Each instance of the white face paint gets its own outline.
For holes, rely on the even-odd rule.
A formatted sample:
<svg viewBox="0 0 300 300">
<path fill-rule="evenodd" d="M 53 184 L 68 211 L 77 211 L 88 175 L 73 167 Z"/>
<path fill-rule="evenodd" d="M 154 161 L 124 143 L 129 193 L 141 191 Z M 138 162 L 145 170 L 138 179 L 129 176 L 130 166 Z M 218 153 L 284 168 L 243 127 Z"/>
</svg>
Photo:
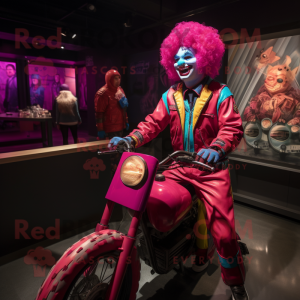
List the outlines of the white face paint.
<svg viewBox="0 0 300 300">
<path fill-rule="evenodd" d="M 197 63 L 196 65 L 197 60 L 195 56 L 194 50 L 192 48 L 180 47 L 176 55 L 174 56 L 175 62 L 174 66 L 181 80 L 183 80 L 186 86 L 189 88 L 194 86 L 201 82 L 204 77 L 204 75 L 199 73 L 197 67 Z"/>
</svg>

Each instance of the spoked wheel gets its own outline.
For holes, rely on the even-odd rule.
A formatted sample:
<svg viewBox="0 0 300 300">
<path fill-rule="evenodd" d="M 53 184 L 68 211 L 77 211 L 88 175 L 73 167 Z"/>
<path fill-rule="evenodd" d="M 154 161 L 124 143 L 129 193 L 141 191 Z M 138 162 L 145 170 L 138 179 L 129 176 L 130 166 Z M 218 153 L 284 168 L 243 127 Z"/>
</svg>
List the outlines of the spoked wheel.
<svg viewBox="0 0 300 300">
<path fill-rule="evenodd" d="M 110 286 L 112 283 L 113 277 L 118 261 L 118 256 L 113 253 L 104 256 L 100 256 L 93 261 L 95 261 L 92 265 L 90 264 L 84 268 L 78 275 L 75 279 L 69 290 L 65 295 L 64 300 L 104 300 L 110 290 Z M 129 264 L 125 275 L 119 295 L 117 300 L 129 300 L 131 291 L 132 283 L 132 269 L 131 264 Z"/>
</svg>

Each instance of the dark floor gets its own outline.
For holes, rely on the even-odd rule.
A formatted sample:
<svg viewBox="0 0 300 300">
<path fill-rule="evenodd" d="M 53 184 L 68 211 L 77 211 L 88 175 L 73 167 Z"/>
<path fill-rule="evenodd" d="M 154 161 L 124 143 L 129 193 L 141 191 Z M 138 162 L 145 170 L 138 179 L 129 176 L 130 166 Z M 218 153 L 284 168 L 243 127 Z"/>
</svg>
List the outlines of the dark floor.
<svg viewBox="0 0 300 300">
<path fill-rule="evenodd" d="M 247 271 L 246 286 L 251 300 L 294 300 L 299 299 L 300 265 L 300 224 L 290 220 L 238 204 L 235 204 L 235 210 L 237 230 L 242 237 L 243 241 L 247 243 L 250 253 L 245 263 Z M 150 299 L 154 300 L 171 299 L 202 299 L 227 300 L 231 299 L 229 288 L 222 281 L 216 253 L 213 262 L 205 272 L 195 275 L 190 269 L 191 263 L 188 259 L 186 266 L 186 275 L 182 276 L 173 271 L 166 275 L 151 275 L 149 267 L 142 263 L 140 286 L 136 299 Z M 47 269 L 45 274 L 40 273 L 41 277 L 35 277 L 33 265 L 26 265 L 23 258 L 0 267 L 0 300 L 34 300 L 39 288 L 50 268 Z M 83 236 L 82 234 L 60 242 L 49 247 L 56 259 L 60 257 L 68 247 Z M 117 224 L 112 224 L 111 228 L 116 228 Z"/>
</svg>

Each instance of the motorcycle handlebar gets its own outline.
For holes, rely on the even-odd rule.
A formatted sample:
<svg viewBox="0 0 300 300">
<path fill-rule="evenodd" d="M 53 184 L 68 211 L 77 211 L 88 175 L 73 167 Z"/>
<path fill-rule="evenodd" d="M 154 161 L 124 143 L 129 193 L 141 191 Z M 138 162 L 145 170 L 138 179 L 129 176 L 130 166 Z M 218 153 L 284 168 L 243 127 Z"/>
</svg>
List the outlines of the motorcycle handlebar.
<svg viewBox="0 0 300 300">
<path fill-rule="evenodd" d="M 176 163 L 177 162 L 181 162 L 193 165 L 198 165 L 212 172 L 216 171 L 215 170 L 215 167 L 210 166 L 206 164 L 195 160 L 197 153 L 195 152 L 180 151 L 176 151 L 170 155 L 165 159 L 159 163 L 159 166 L 163 166 L 163 165 L 168 163 L 171 160 L 175 158 Z"/>
<path fill-rule="evenodd" d="M 195 160 L 197 154 L 196 152 L 192 152 L 184 151 L 178 150 L 180 151 L 175 151 L 162 161 L 159 163 L 159 167 L 164 165 L 171 161 L 171 160 L 175 160 L 179 162 L 182 162 L 187 163 L 193 165 L 198 165 L 212 172 L 216 171 L 215 170 L 215 167 L 210 166 L 201 162 Z M 98 151 L 97 154 L 99 155 L 108 154 L 121 153 L 126 152 L 132 150 L 129 144 L 130 143 L 125 142 L 126 147 L 123 146 L 116 149 L 105 151 Z"/>
<path fill-rule="evenodd" d="M 134 150 L 134 149 L 127 141 L 123 140 L 122 143 L 123 144 L 119 144 L 116 146 L 117 148 L 112 150 L 98 151 L 97 153 L 98 155 L 109 154 L 119 153 L 122 154 L 124 152 L 133 152 Z"/>
<path fill-rule="evenodd" d="M 200 165 L 200 166 L 209 170 L 212 172 L 216 171 L 215 170 L 215 168 L 200 162 L 196 161 L 192 161 L 192 164 Z"/>
<path fill-rule="evenodd" d="M 180 151 L 176 151 L 169 155 L 168 156 L 168 157 L 164 159 L 164 160 L 159 163 L 159 166 L 163 165 L 167 163 L 171 160 L 173 159 L 171 158 L 177 157 L 181 155 L 185 156 L 189 156 L 193 158 L 194 159 L 196 158 L 197 154 L 196 152 L 190 152 L 184 151 L 178 150 Z"/>
</svg>

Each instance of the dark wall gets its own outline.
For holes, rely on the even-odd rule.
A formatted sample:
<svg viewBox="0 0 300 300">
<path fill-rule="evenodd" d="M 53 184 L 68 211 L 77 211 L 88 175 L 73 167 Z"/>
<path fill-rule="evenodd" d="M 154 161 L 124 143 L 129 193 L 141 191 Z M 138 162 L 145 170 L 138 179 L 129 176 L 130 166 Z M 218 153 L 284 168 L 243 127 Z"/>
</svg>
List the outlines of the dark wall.
<svg viewBox="0 0 300 300">
<path fill-rule="evenodd" d="M 53 59 L 65 60 L 70 61 L 78 61 L 82 59 L 81 53 L 77 51 L 75 51 L 64 49 L 59 48 L 51 49 L 50 48 L 46 46 L 42 49 L 38 49 L 34 48 L 31 44 L 28 45 L 32 48 L 30 49 L 26 49 L 21 43 L 20 48 L 15 47 L 17 46 L 16 45 L 15 41 L 0 39 L 0 52 L 3 53 L 13 54 L 25 57 L 25 56 L 42 57 Z"/>
<path fill-rule="evenodd" d="M 24 248 L 24 254 L 21 250 L 21 256 L 26 254 L 28 247 L 35 247 L 35 244 L 45 241 L 52 243 L 61 240 L 62 235 L 72 231 L 73 235 L 79 234 L 83 231 L 95 226 L 99 222 L 106 203 L 105 196 L 110 183 L 111 173 L 110 156 L 99 156 L 93 151 L 83 151 L 69 154 L 5 164 L 1 165 L 0 179 L 1 185 L 1 211 L 0 224 L 2 241 L 5 246 L 0 249 L 0 257 L 10 254 Z M 46 231 L 48 227 L 55 227 L 55 219 L 59 224 L 60 239 L 49 240 L 44 234 L 39 234 L 42 238 L 34 238 L 31 231 L 35 227 L 40 227 L 42 231 Z M 84 165 L 92 158 L 101 159 L 105 167 L 105 171 L 99 171 L 99 176 L 93 179 L 89 170 L 84 170 Z M 19 220 L 29 228 L 24 231 L 28 234 L 29 238 L 23 236 L 15 237 L 18 227 L 15 220 Z M 115 211 L 114 220 L 121 218 L 120 212 Z M 51 235 L 56 234 L 52 230 Z"/>
<path fill-rule="evenodd" d="M 182 21 L 194 21 L 204 23 L 208 26 L 212 26 L 220 31 L 226 28 L 230 28 L 238 32 L 243 28 L 247 28 L 252 36 L 252 31 L 256 28 L 261 29 L 262 33 L 277 32 L 294 28 L 299 28 L 299 17 L 300 1 L 296 0 L 287 0 L 279 5 L 273 1 L 269 0 L 258 0 L 248 1 L 240 0 L 208 10 L 204 10 L 203 12 L 181 20 L 178 20 L 172 24 Z M 214 2 L 220 2 L 218 1 L 214 1 L 207 3 L 207 7 Z M 188 3 L 187 3 L 187 5 L 193 5 Z"/>
</svg>

